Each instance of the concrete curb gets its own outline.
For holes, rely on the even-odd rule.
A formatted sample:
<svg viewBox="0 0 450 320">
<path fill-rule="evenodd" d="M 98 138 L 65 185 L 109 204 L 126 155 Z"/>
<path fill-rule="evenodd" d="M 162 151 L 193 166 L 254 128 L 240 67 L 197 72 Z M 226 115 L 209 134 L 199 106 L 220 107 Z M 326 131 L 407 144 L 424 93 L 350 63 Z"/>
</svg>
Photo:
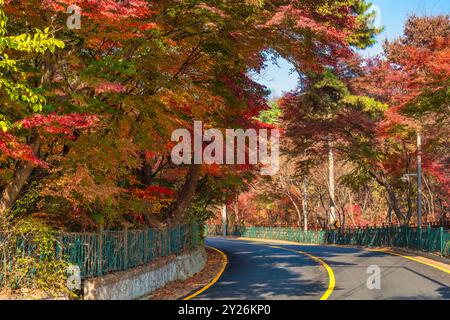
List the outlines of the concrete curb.
<svg viewBox="0 0 450 320">
<path fill-rule="evenodd" d="M 409 249 L 393 247 L 394 248 L 387 248 L 395 252 L 403 254 L 414 255 L 423 257 L 431 260 L 435 260 L 435 261 L 450 265 L 450 259 L 448 258 L 425 252 L 419 251 L 409 250 Z"/>
</svg>

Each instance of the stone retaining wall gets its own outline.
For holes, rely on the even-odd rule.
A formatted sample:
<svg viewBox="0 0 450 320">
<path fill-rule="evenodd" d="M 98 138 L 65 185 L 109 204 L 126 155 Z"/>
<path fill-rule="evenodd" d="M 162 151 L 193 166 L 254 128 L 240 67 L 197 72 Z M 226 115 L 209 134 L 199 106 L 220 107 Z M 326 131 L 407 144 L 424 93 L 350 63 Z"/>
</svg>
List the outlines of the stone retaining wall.
<svg viewBox="0 0 450 320">
<path fill-rule="evenodd" d="M 84 300 L 132 300 L 149 294 L 157 289 L 162 287 L 169 282 L 176 280 L 184 280 L 201 271 L 205 265 L 206 261 L 206 253 L 204 247 L 202 247 L 190 252 L 179 256 L 173 256 L 154 261 L 150 264 L 130 270 L 111 274 L 101 277 L 85 280 L 83 286 Z"/>
</svg>

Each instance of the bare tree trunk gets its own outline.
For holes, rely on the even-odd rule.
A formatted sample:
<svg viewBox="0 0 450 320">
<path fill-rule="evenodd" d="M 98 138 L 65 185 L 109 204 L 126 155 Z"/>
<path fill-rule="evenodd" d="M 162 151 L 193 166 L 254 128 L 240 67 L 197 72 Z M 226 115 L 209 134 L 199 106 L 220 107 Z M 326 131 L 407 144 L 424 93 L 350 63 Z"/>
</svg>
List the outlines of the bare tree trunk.
<svg viewBox="0 0 450 320">
<path fill-rule="evenodd" d="M 234 213 L 235 217 L 234 222 L 235 220 L 235 226 L 239 226 L 240 222 L 239 211 L 239 195 L 237 195 L 235 200 L 234 203 Z"/>
<path fill-rule="evenodd" d="M 280 181 L 282 186 L 285 190 L 288 197 L 293 205 L 298 216 L 298 225 L 300 228 L 302 219 L 301 215 L 301 212 L 291 193 L 289 189 L 289 186 L 285 181 L 284 182 L 282 177 L 280 177 Z"/>
<path fill-rule="evenodd" d="M 392 208 L 390 204 L 389 203 L 388 210 L 388 223 L 390 227 L 392 224 Z"/>
<path fill-rule="evenodd" d="M 287 193 L 288 197 L 293 205 L 298 216 L 298 224 L 299 228 L 301 225 L 302 216 L 301 218 L 301 212 L 298 206 L 292 196 L 290 192 L 288 190 Z"/>
<path fill-rule="evenodd" d="M 425 183 L 429 196 L 429 200 L 430 210 L 429 208 L 430 215 L 432 218 L 433 220 L 435 217 L 434 198 L 434 197 L 429 185 L 428 180 L 427 180 L 425 175 L 423 175 L 423 179 Z"/>
<path fill-rule="evenodd" d="M 307 192 L 308 182 L 307 178 L 304 179 L 303 188 L 303 211 L 304 227 L 304 231 L 307 231 L 308 229 L 308 194 Z"/>
<path fill-rule="evenodd" d="M 142 163 L 142 167 L 139 169 L 138 174 L 142 183 L 145 185 L 150 185 L 152 181 L 153 177 L 153 169 L 151 164 L 147 160 L 144 152 L 142 152 L 141 155 Z"/>
<path fill-rule="evenodd" d="M 403 223 L 407 223 L 407 217 L 402 213 L 398 204 L 398 201 L 394 191 L 390 189 L 387 190 L 388 193 L 388 197 L 390 204 L 389 203 L 390 206 L 394 212 L 398 220 L 402 222 Z"/>
<path fill-rule="evenodd" d="M 368 191 L 367 189 L 363 204 L 362 209 L 362 210 L 361 214 L 364 215 L 367 207 L 368 200 L 370 193 L 369 189 Z"/>
<path fill-rule="evenodd" d="M 408 223 L 407 218 L 402 212 L 399 206 L 398 202 L 397 197 L 394 190 L 386 181 L 386 179 L 378 177 L 374 172 L 369 171 L 368 173 L 374 178 L 376 182 L 386 190 L 387 194 L 387 201 L 389 206 L 394 212 L 396 216 L 398 221 L 405 223 Z"/>
<path fill-rule="evenodd" d="M 328 209 L 324 202 L 324 197 L 322 193 L 320 191 L 319 196 L 319 198 L 321 207 L 323 210 L 325 217 L 325 221 L 328 221 Z"/>
<path fill-rule="evenodd" d="M 182 221 L 184 218 L 187 210 L 195 193 L 200 176 L 201 172 L 201 165 L 197 164 L 191 164 L 185 182 L 181 191 L 179 194 L 177 199 L 171 208 L 169 212 L 169 217 L 175 221 Z"/>
<path fill-rule="evenodd" d="M 329 189 L 330 211 L 329 223 L 332 224 L 335 219 L 336 221 L 335 206 L 335 190 L 334 169 L 334 162 L 333 145 L 331 139 L 328 142 L 328 161 Z"/>
<path fill-rule="evenodd" d="M 15 202 L 19 196 L 21 191 L 24 186 L 28 181 L 34 168 L 30 162 L 22 162 L 19 166 L 15 173 L 13 180 L 6 186 L 2 193 L 0 201 L 0 215 L 3 215 L 10 209 L 14 206 Z M 38 155 L 39 150 L 41 143 L 40 137 L 37 133 L 32 140 L 31 147 L 35 155 Z"/>
<path fill-rule="evenodd" d="M 223 203 L 221 209 L 222 223 L 223 233 L 223 237 L 226 237 L 227 235 L 228 224 L 227 213 L 227 207 L 225 203 Z"/>
<path fill-rule="evenodd" d="M 353 193 L 350 192 L 349 199 L 350 215 L 350 219 L 353 226 L 356 226 L 354 218 L 353 203 Z"/>
</svg>

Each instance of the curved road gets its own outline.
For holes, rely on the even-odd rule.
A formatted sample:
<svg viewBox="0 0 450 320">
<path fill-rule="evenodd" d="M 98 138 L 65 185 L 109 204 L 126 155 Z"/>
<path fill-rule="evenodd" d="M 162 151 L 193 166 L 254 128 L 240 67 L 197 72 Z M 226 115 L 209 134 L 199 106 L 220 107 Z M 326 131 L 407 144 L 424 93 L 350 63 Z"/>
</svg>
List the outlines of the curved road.
<svg viewBox="0 0 450 320">
<path fill-rule="evenodd" d="M 224 252 L 228 258 L 228 264 L 223 274 L 215 284 L 195 298 L 198 299 L 237 299 L 241 300 L 254 299 L 366 299 L 374 300 L 381 299 L 450 299 L 450 274 L 427 265 L 398 256 L 355 248 L 285 244 L 267 241 L 263 243 L 259 241 L 235 240 L 216 238 L 207 239 L 207 244 Z M 367 268 L 373 265 L 378 266 L 381 273 L 381 289 L 368 289 L 366 280 L 372 275 L 367 273 Z"/>
</svg>

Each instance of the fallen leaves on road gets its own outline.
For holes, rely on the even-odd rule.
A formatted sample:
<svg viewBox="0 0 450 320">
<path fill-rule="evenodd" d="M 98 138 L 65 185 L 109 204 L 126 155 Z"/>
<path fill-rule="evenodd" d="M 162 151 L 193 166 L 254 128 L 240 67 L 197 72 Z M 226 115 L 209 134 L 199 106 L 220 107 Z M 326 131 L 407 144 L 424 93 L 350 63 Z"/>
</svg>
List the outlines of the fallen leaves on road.
<svg viewBox="0 0 450 320">
<path fill-rule="evenodd" d="M 223 257 L 217 252 L 209 248 L 206 248 L 207 256 L 207 261 L 204 269 L 192 277 L 184 281 L 177 280 L 169 283 L 165 286 L 157 290 L 150 295 L 143 298 L 146 300 L 173 300 L 180 299 L 201 288 L 208 284 L 220 271 L 223 263 Z"/>
</svg>

